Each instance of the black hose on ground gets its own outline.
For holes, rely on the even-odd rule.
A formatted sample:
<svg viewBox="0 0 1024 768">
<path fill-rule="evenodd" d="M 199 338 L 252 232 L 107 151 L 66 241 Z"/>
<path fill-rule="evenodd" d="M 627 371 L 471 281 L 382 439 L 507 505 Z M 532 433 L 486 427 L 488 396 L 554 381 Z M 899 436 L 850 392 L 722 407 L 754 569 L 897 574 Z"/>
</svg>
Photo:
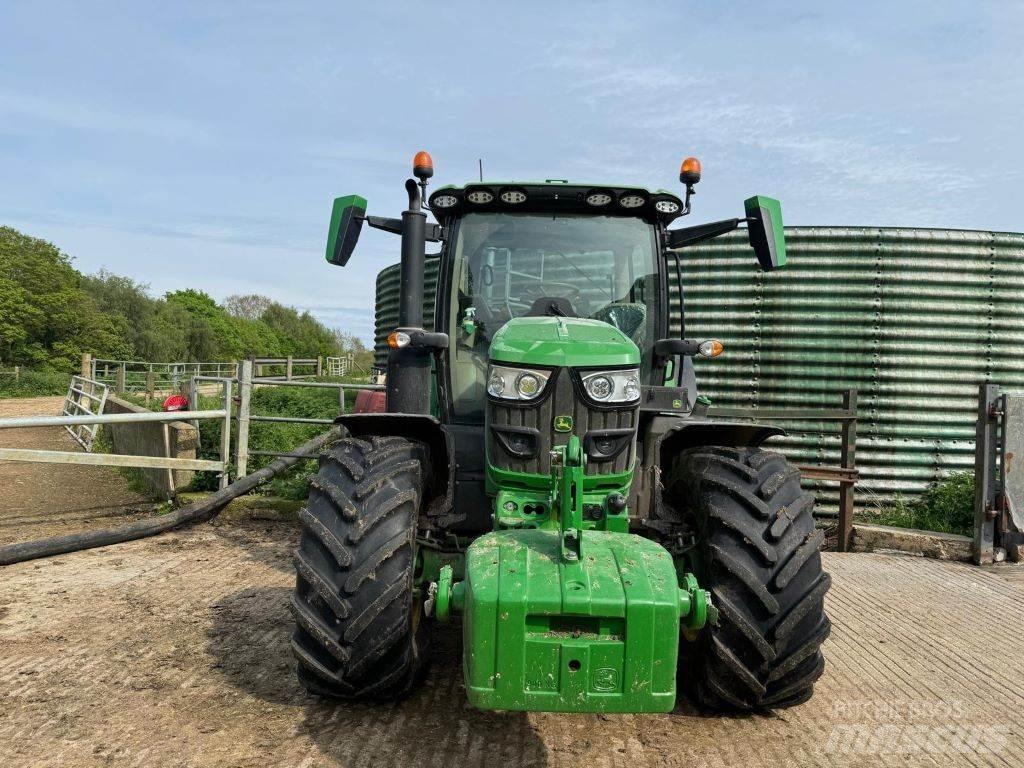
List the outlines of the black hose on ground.
<svg viewBox="0 0 1024 768">
<path fill-rule="evenodd" d="M 292 455 L 277 458 L 266 466 L 200 500 L 167 514 L 136 521 L 116 528 L 90 531 L 20 543 L 0 547 L 0 566 L 145 538 L 182 526 L 208 521 L 213 518 L 232 500 L 248 492 L 307 457 L 312 457 L 326 445 L 339 439 L 342 435 L 341 429 L 334 428 L 296 448 Z"/>
</svg>

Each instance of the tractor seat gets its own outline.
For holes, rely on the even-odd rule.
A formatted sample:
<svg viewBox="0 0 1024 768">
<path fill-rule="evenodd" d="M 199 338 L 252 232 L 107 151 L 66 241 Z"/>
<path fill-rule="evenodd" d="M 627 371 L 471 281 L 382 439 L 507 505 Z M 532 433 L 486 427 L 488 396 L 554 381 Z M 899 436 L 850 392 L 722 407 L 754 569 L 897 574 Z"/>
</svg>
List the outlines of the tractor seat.
<svg viewBox="0 0 1024 768">
<path fill-rule="evenodd" d="M 641 303 L 615 303 L 603 307 L 592 315 L 592 319 L 603 321 L 615 327 L 631 339 L 639 347 L 643 349 L 646 335 L 646 321 L 647 307 Z"/>
</svg>

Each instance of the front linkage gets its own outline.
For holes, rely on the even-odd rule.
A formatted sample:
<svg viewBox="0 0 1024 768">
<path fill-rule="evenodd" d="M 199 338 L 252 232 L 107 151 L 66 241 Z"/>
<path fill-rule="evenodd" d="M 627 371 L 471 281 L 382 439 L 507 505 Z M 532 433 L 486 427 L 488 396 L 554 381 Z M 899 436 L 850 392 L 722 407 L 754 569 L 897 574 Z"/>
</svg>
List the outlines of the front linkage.
<svg viewBox="0 0 1024 768">
<path fill-rule="evenodd" d="M 622 531 L 585 529 L 583 519 L 583 481 L 585 460 L 578 436 L 553 450 L 549 500 L 558 528 L 503 529 L 481 536 L 466 551 L 465 580 L 454 581 L 451 565 L 442 567 L 438 581 L 431 585 L 427 608 L 442 622 L 454 613 L 462 616 L 464 632 L 464 672 L 469 700 L 476 707 L 491 709 L 593 712 L 666 712 L 674 708 L 680 622 L 689 633 L 701 629 L 714 613 L 708 596 L 691 573 L 678 574 L 671 555 L 657 543 Z"/>
</svg>

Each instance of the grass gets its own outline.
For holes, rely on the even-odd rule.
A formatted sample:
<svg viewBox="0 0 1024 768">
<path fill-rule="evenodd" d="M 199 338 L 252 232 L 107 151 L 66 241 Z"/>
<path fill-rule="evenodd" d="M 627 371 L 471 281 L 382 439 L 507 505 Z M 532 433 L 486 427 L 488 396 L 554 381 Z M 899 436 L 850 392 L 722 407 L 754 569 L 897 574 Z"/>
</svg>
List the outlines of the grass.
<svg viewBox="0 0 1024 768">
<path fill-rule="evenodd" d="M 898 497 L 891 506 L 874 513 L 858 515 L 858 519 L 863 522 L 969 536 L 973 535 L 975 486 L 973 472 L 955 473 L 931 486 L 917 499 L 909 502 Z"/>
<path fill-rule="evenodd" d="M 12 370 L 0 372 L 0 398 L 24 398 L 42 396 L 63 395 L 67 392 L 71 377 L 68 373 L 44 370 L 30 370 L 22 369 L 16 378 Z"/>
</svg>

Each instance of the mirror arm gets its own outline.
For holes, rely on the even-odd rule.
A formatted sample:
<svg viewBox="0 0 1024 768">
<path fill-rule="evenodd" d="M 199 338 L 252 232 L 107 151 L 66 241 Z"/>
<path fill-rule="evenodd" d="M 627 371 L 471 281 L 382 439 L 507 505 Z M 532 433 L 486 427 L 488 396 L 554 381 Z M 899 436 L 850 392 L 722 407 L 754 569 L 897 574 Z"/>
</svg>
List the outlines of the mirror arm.
<svg viewBox="0 0 1024 768">
<path fill-rule="evenodd" d="M 391 218 L 376 216 L 365 216 L 364 219 L 369 226 L 374 228 L 400 235 L 402 230 L 402 223 L 400 219 Z"/>
<path fill-rule="evenodd" d="M 734 218 L 680 229 L 667 231 L 667 248 L 672 249 L 677 249 L 693 245 L 722 235 L 737 229 L 741 221 L 747 221 L 747 219 Z"/>
<path fill-rule="evenodd" d="M 371 227 L 395 234 L 401 234 L 402 230 L 402 223 L 400 219 L 391 218 L 376 216 L 366 216 L 361 218 Z M 430 242 L 439 242 L 443 239 L 442 234 L 442 227 L 438 224 L 427 223 L 425 227 L 425 239 Z"/>
</svg>

